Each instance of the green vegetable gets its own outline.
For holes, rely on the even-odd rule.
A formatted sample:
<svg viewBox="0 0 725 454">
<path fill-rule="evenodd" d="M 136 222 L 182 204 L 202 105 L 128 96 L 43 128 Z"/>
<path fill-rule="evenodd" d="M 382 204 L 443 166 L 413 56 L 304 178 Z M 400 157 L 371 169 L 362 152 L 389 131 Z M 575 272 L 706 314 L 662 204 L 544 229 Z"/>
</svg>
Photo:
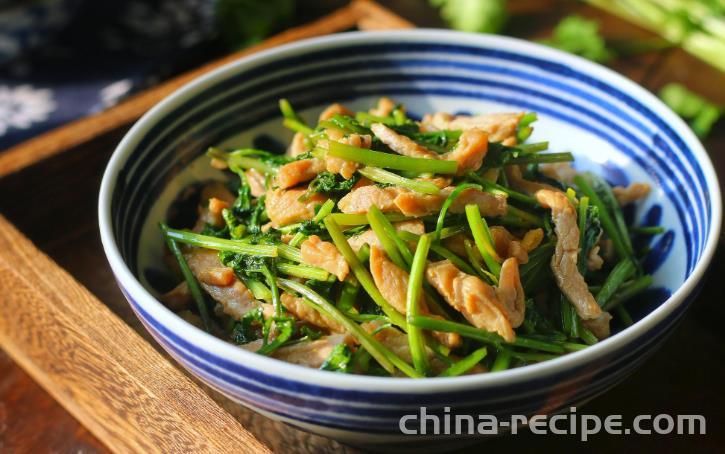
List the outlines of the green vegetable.
<svg viewBox="0 0 725 454">
<path fill-rule="evenodd" d="M 453 161 L 429 159 L 423 158 L 415 158 L 370 150 L 340 143 L 331 141 L 328 150 L 319 149 L 315 152 L 329 154 L 329 155 L 364 164 L 368 166 L 400 170 L 412 171 L 421 173 L 426 172 L 445 174 L 452 174 L 456 173 L 457 167 L 457 162 Z"/>
<path fill-rule="evenodd" d="M 715 122 L 720 118 L 723 113 L 723 107 L 711 103 L 679 84 L 671 83 L 664 86 L 659 93 L 659 97 L 680 116 L 687 120 L 692 129 L 698 137 L 703 138 L 707 136 Z M 721 55 L 720 60 L 723 59 Z"/>
<path fill-rule="evenodd" d="M 510 365 L 511 358 L 512 356 L 510 350 L 506 349 L 500 349 L 493 364 L 491 368 L 491 372 L 494 372 L 508 369 Z"/>
<path fill-rule="evenodd" d="M 308 287 L 295 281 L 284 279 L 279 279 L 279 283 L 284 289 L 301 294 L 304 302 L 322 314 L 331 318 L 342 325 L 387 371 L 392 374 L 396 367 L 408 376 L 416 378 L 420 377 L 419 373 L 394 353 L 389 350 L 359 326 L 344 315 L 334 306 Z"/>
<path fill-rule="evenodd" d="M 450 377 L 463 375 L 482 361 L 487 356 L 487 349 L 485 346 L 474 351 L 466 357 L 456 362 L 438 375 L 441 377 Z"/>
<path fill-rule="evenodd" d="M 312 193 L 319 193 L 336 194 L 349 192 L 359 179 L 358 175 L 353 175 L 353 177 L 347 180 L 336 174 L 327 171 L 323 171 L 316 176 L 309 184 L 309 191 Z"/>
<path fill-rule="evenodd" d="M 725 13 L 722 1 L 718 0 L 619 0 L 615 1 L 607 0 L 587 0 L 592 4 L 632 22 L 642 27 L 659 34 L 671 42 L 680 45 L 683 49 L 722 71 L 725 71 L 725 61 L 722 57 L 725 53 L 725 29 L 722 24 Z"/>
<path fill-rule="evenodd" d="M 320 369 L 330 371 L 345 373 L 349 373 L 349 369 L 352 358 L 352 352 L 346 344 L 342 343 L 334 347 L 331 353 L 325 361 L 320 367 Z"/>
<path fill-rule="evenodd" d="M 614 57 L 614 53 L 607 48 L 605 40 L 600 35 L 598 29 L 599 27 L 596 21 L 588 20 L 576 15 L 570 15 L 560 21 L 554 30 L 552 38 L 547 40 L 541 40 L 542 43 L 583 57 L 597 62 L 606 63 Z"/>
<path fill-rule="evenodd" d="M 339 227 L 331 215 L 324 219 L 325 225 L 335 245 L 348 263 L 356 278 L 371 298 L 383 311 L 388 318 L 396 325 L 402 328 L 407 326 L 404 316 L 387 302 L 375 285 L 372 277 L 356 256 Z"/>
<path fill-rule="evenodd" d="M 467 219 L 476 245 L 488 268 L 497 279 L 500 274 L 501 266 L 500 264 L 501 260 L 498 256 L 493 245 L 492 237 L 485 220 L 481 215 L 477 205 L 466 205 L 465 210 Z"/>
<path fill-rule="evenodd" d="M 419 239 L 415 255 L 413 259 L 407 291 L 406 309 L 406 313 L 408 324 L 408 337 L 411 354 L 415 368 L 422 375 L 426 375 L 429 367 L 426 349 L 422 331 L 418 328 L 411 324 L 411 320 L 420 313 L 420 301 L 422 297 L 422 286 L 428 252 L 431 244 L 431 238 L 427 235 L 422 235 Z"/>
<path fill-rule="evenodd" d="M 233 49 L 240 49 L 259 42 L 274 32 L 280 29 L 294 18 L 295 0 L 272 0 L 261 2 L 254 0 L 217 0 L 214 4 L 214 17 L 217 23 L 216 28 L 224 42 Z"/>
<path fill-rule="evenodd" d="M 501 30 L 507 19 L 506 4 L 506 0 L 429 0 L 433 6 L 439 7 L 442 18 L 454 29 L 468 32 L 491 33 L 496 33 Z"/>
<path fill-rule="evenodd" d="M 590 173 L 574 176 L 574 182 L 577 186 L 589 199 L 591 204 L 597 207 L 599 216 L 604 230 L 613 242 L 619 256 L 622 259 L 626 258 L 633 259 L 633 252 L 628 230 L 622 213 L 617 201 L 612 192 L 610 187 L 602 178 Z"/>
<path fill-rule="evenodd" d="M 617 264 L 612 270 L 602 286 L 601 290 L 596 295 L 596 300 L 599 306 L 603 306 L 610 300 L 625 281 L 635 274 L 637 267 L 628 259 L 624 259 Z"/>
<path fill-rule="evenodd" d="M 436 227 L 434 235 L 434 239 L 437 241 L 441 239 L 441 234 L 445 221 L 445 217 L 452 203 L 460 196 L 462 192 L 468 189 L 473 189 L 482 190 L 481 186 L 476 184 L 464 183 L 465 184 L 458 185 L 449 195 L 444 202 L 442 206 L 436 223 Z"/>
<path fill-rule="evenodd" d="M 440 188 L 431 182 L 427 181 L 421 181 L 409 179 L 383 169 L 372 167 L 365 167 L 358 169 L 358 172 L 369 179 L 375 182 L 403 187 L 420 193 L 436 195 L 440 192 Z"/>
<path fill-rule="evenodd" d="M 399 267 L 403 269 L 408 268 L 400 253 L 393 238 L 387 234 L 384 225 L 384 218 L 383 214 L 377 206 L 374 205 L 370 207 L 367 215 L 370 226 L 380 242 L 389 258 Z"/>
<path fill-rule="evenodd" d="M 165 237 L 167 245 L 179 264 L 180 269 L 189 289 L 189 291 L 196 304 L 205 329 L 209 333 L 211 329 L 211 323 L 206 301 L 198 282 L 195 277 L 181 251 L 173 237 L 168 234 L 170 230 L 167 225 L 161 222 L 160 227 Z"/>
<path fill-rule="evenodd" d="M 261 308 L 251 310 L 244 315 L 240 321 L 234 324 L 231 335 L 231 340 L 238 345 L 243 345 L 257 340 L 262 338 L 261 331 L 265 322 Z"/>
</svg>

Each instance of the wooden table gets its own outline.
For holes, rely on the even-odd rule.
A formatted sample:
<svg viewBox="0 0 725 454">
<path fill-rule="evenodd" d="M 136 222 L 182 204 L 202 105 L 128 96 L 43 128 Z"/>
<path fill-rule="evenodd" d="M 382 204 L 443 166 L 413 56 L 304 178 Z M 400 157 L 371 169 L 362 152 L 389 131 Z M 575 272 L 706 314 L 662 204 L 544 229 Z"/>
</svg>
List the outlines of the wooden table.
<svg viewBox="0 0 725 454">
<path fill-rule="evenodd" d="M 703 414 L 707 419 L 707 436 L 672 437 L 654 436 L 596 436 L 586 444 L 586 449 L 638 451 L 644 449 L 680 450 L 690 448 L 713 450 L 725 446 L 725 393 L 721 390 L 725 379 L 725 332 L 721 327 L 721 320 L 725 319 L 724 288 L 721 277 L 725 270 L 725 250 L 721 245 L 714 260 L 709 280 L 682 324 L 658 353 L 621 385 L 589 403 L 582 411 L 599 415 L 622 414 L 627 422 L 636 414 Z M 0 452 L 106 452 L 106 448 L 0 350 Z M 617 60 L 610 66 L 654 92 L 668 82 L 679 82 L 715 102 L 725 105 L 725 75 L 676 48 L 665 52 Z M 546 37 L 560 18 L 572 12 L 599 19 L 606 36 L 613 38 L 637 38 L 652 36 L 623 21 L 576 2 L 545 0 L 509 0 L 509 7 L 513 15 L 506 33 L 530 39 Z M 539 437 L 528 434 L 487 441 L 474 449 L 498 451 L 512 448 L 529 450 L 570 449 L 580 446 L 575 436 Z M 439 26 L 440 22 L 435 13 L 420 0 L 398 0 L 382 3 L 420 26 Z M 41 248 L 64 267 L 107 266 L 103 258 L 84 255 L 83 251 L 67 251 L 60 245 L 40 245 Z M 725 178 L 725 124 L 722 119 L 705 143 L 721 178 Z M 299 452 L 338 451 L 342 447 L 313 436 L 295 432 L 301 443 L 278 444 L 271 447 L 286 451 L 295 447 Z M 315 16 L 338 6 L 338 1 L 306 2 L 305 17 Z M 285 427 L 248 413 L 249 426 L 266 427 L 253 432 L 264 432 L 272 426 L 272 433 L 286 432 Z M 85 232 L 90 241 L 99 241 L 96 232 Z M 109 290 L 88 286 L 93 293 Z M 113 286 L 113 282 L 96 284 Z"/>
</svg>

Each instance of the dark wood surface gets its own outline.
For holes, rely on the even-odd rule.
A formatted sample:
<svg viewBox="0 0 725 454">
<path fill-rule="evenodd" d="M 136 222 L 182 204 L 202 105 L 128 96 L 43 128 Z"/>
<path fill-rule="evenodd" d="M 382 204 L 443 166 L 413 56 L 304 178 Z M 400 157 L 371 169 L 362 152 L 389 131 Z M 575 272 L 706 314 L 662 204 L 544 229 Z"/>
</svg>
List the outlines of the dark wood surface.
<svg viewBox="0 0 725 454">
<path fill-rule="evenodd" d="M 637 414 L 701 414 L 707 417 L 707 436 L 652 437 L 596 436 L 584 445 L 571 436 L 543 437 L 528 434 L 486 441 L 474 449 L 497 451 L 513 448 L 526 451 L 583 447 L 596 450 L 640 451 L 644 449 L 678 450 L 691 449 L 721 451 L 725 445 L 725 393 L 721 390 L 725 379 L 725 338 L 720 322 L 725 315 L 725 288 L 720 277 L 724 271 L 725 250 L 720 246 L 702 294 L 663 348 L 622 384 L 589 403 L 578 411 L 601 415 L 622 414 L 625 421 Z M 111 151 L 123 133 L 121 129 L 46 162 L 0 180 L 0 211 L 36 244 L 110 307 L 121 318 L 148 338 L 126 304 L 115 285 L 101 250 L 96 225 L 96 200 L 100 174 Z M 0 452 L 106 452 L 98 441 L 4 354 L 0 354 Z M 679 50 L 674 50 L 617 60 L 611 66 L 654 92 L 668 82 L 680 82 L 710 99 L 725 105 L 725 75 Z M 579 3 L 550 1 L 512 1 L 509 5 L 515 13 L 508 28 L 512 35 L 535 39 L 546 36 L 561 17 L 572 12 L 599 19 L 605 34 L 612 38 L 636 38 L 652 36 L 618 19 Z M 239 408 L 212 393 L 213 397 L 263 441 L 278 452 L 340 451 L 340 445 L 283 426 Z M 419 25 L 435 26 L 440 24 L 433 12 L 418 0 L 382 2 Z M 705 143 L 720 175 L 725 176 L 725 128 L 722 120 Z M 75 178 L 70 190 L 65 179 L 71 173 Z M 321 11 L 337 2 L 322 2 Z M 43 209 L 27 210 L 27 206 L 37 206 Z M 6 196 L 21 193 L 23 198 Z"/>
</svg>

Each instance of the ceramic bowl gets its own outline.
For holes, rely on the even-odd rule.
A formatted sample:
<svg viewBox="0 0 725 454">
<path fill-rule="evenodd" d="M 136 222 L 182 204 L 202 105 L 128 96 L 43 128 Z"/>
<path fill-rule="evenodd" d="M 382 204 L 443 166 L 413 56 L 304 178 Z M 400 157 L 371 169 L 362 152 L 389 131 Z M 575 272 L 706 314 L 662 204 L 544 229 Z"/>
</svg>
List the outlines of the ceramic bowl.
<svg viewBox="0 0 725 454">
<path fill-rule="evenodd" d="M 718 180 L 706 152 L 687 126 L 653 95 L 627 79 L 603 67 L 568 54 L 517 39 L 434 30 L 342 34 L 297 42 L 250 56 L 213 71 L 178 90 L 146 114 L 125 136 L 110 160 L 103 179 L 99 205 L 100 227 L 104 249 L 120 286 L 137 315 L 156 340 L 190 373 L 234 400 L 272 418 L 279 419 L 309 431 L 357 444 L 382 444 L 420 440 L 400 432 L 399 419 L 426 406 L 428 413 L 441 413 L 446 406 L 453 413 L 498 415 L 548 413 L 581 404 L 614 386 L 646 361 L 672 331 L 693 299 L 715 249 L 722 216 Z M 188 183 L 218 176 L 202 155 L 208 145 L 230 146 L 289 140 L 292 134 L 281 128 L 277 100 L 285 96 L 303 115 L 312 120 L 325 105 L 337 100 L 355 109 L 365 109 L 383 94 L 404 103 L 413 115 L 436 111 L 465 112 L 536 111 L 539 117 L 532 141 L 549 140 L 553 151 L 574 151 L 576 168 L 599 172 L 615 185 L 638 181 L 650 183 L 654 189 L 646 201 L 626 214 L 642 225 L 663 225 L 667 232 L 654 238 L 636 238 L 636 246 L 652 248 L 643 266 L 654 276 L 654 287 L 628 306 L 637 322 L 592 347 L 553 360 L 502 372 L 450 378 L 411 379 L 352 376 L 299 367 L 245 351 L 193 327 L 159 303 L 152 279 L 162 268 L 163 243 L 157 227 L 172 201 Z"/>
</svg>

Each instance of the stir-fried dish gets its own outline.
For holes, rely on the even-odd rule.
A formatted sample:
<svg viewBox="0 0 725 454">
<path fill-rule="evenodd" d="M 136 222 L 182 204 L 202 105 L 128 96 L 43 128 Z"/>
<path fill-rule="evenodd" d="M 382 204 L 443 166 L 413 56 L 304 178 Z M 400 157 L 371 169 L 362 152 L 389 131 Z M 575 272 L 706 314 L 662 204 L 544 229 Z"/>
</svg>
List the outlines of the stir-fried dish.
<svg viewBox="0 0 725 454">
<path fill-rule="evenodd" d="M 569 152 L 548 152 L 548 142 L 529 142 L 535 113 L 503 113 L 469 116 L 436 112 L 414 121 L 401 105 L 383 97 L 369 112 L 353 112 L 336 103 L 323 110 L 315 127 L 309 125 L 284 99 L 280 103 L 285 125 L 296 133 L 286 150 L 277 153 L 258 149 L 209 150 L 210 165 L 227 173 L 228 181 L 203 182 L 195 226 L 161 226 L 180 284 L 160 299 L 190 322 L 250 351 L 303 366 L 346 373 L 416 377 L 449 376 L 497 371 L 550 359 L 590 346 L 609 336 L 612 328 L 633 323 L 624 303 L 651 285 L 652 279 L 641 270 L 641 253 L 633 249 L 632 236 L 661 234 L 660 227 L 630 227 L 626 223 L 620 206 L 646 197 L 650 189 L 645 183 L 613 188 L 596 174 L 575 172 Z"/>
</svg>

